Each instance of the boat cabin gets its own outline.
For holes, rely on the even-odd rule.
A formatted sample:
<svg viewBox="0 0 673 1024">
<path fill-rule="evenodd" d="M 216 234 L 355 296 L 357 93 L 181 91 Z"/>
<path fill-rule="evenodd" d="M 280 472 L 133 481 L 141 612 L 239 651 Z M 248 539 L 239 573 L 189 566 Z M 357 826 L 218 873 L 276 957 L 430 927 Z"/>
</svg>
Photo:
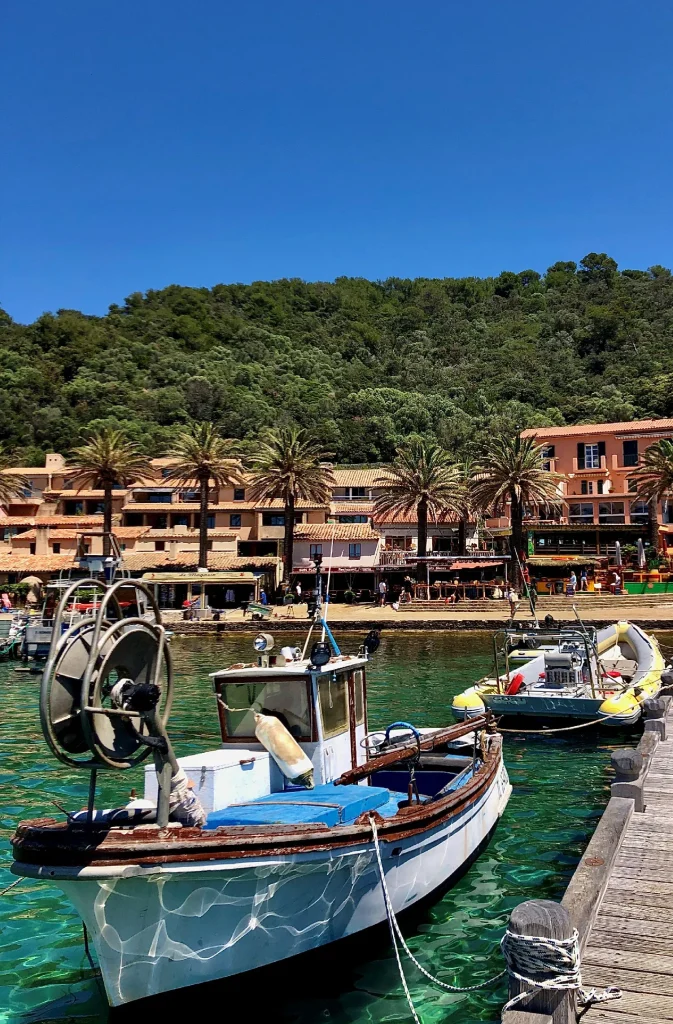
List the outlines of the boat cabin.
<svg viewBox="0 0 673 1024">
<path fill-rule="evenodd" d="M 313 660 L 297 648 L 283 647 L 279 654 L 270 654 L 274 641 L 265 633 L 255 641 L 259 653 L 257 661 L 251 664 L 236 664 L 212 674 L 217 701 L 223 747 L 227 749 L 264 750 L 255 735 L 254 711 L 277 717 L 286 727 L 312 763 L 316 785 L 331 782 L 343 773 L 366 761 L 365 739 L 367 731 L 366 681 L 365 676 L 368 655 L 364 652 L 357 655 L 335 654 L 320 643 L 320 655 Z"/>
</svg>

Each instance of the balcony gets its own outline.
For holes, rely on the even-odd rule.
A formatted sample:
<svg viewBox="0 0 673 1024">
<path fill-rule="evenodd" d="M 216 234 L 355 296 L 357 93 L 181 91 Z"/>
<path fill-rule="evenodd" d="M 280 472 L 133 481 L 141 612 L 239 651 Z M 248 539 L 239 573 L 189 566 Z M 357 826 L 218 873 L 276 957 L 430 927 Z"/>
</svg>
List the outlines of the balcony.
<svg viewBox="0 0 673 1024">
<path fill-rule="evenodd" d="M 414 558 L 414 553 L 410 551 L 400 550 L 383 550 L 379 552 L 378 564 L 382 566 L 398 566 L 402 567 L 406 565 L 407 557 Z"/>
</svg>

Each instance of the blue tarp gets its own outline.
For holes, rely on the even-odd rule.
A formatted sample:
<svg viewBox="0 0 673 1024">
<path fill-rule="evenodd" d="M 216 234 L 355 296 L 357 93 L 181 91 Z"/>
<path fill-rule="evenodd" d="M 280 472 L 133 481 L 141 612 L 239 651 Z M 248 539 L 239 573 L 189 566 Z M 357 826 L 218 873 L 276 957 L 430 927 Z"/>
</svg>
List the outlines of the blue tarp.
<svg viewBox="0 0 673 1024">
<path fill-rule="evenodd" d="M 277 824 L 297 824 L 321 822 L 331 826 L 353 821 L 363 812 L 381 807 L 389 801 L 390 792 L 383 787 L 352 785 L 336 786 L 331 783 L 308 790 L 294 790 L 272 794 L 250 803 L 234 805 L 210 813 L 205 828 L 210 829 L 230 825 Z"/>
</svg>

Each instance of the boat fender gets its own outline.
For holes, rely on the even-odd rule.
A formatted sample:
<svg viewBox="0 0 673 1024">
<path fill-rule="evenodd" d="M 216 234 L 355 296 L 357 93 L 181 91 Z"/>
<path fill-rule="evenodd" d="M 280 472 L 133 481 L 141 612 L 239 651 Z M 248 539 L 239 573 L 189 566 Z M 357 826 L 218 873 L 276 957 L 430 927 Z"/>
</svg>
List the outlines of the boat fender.
<svg viewBox="0 0 673 1024">
<path fill-rule="evenodd" d="M 604 674 L 612 678 L 617 679 L 621 679 L 621 673 L 617 670 L 609 670 Z"/>
<path fill-rule="evenodd" d="M 277 717 L 254 712 L 255 736 L 273 758 L 285 776 L 291 781 L 304 786 L 308 789 L 314 789 L 314 771 L 312 763 L 283 723 Z"/>
<path fill-rule="evenodd" d="M 518 694 L 524 682 L 524 676 L 521 672 L 515 674 L 505 692 L 506 695 L 511 696 Z"/>
</svg>

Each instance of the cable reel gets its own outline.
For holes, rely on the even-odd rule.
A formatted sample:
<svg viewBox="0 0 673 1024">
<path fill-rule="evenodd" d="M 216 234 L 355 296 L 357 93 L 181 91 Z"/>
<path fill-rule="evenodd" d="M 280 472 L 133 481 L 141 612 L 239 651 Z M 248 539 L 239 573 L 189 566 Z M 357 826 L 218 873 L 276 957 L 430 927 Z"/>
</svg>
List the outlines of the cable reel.
<svg viewBox="0 0 673 1024">
<path fill-rule="evenodd" d="M 154 596 L 144 584 L 127 578 L 108 586 L 99 580 L 76 581 L 63 595 L 55 615 L 51 645 L 43 675 L 40 699 L 40 718 L 45 739 L 56 757 L 69 766 L 94 770 L 104 768 L 124 769 L 136 766 L 158 747 L 169 747 L 165 731 L 173 696 L 173 674 L 169 647 Z M 93 612 L 64 630 L 67 609 L 77 589 L 83 586 L 99 592 L 101 598 L 95 597 Z M 153 612 L 154 621 L 140 617 L 124 618 L 118 596 L 120 588 L 136 590 L 138 607 L 147 606 Z"/>
</svg>

